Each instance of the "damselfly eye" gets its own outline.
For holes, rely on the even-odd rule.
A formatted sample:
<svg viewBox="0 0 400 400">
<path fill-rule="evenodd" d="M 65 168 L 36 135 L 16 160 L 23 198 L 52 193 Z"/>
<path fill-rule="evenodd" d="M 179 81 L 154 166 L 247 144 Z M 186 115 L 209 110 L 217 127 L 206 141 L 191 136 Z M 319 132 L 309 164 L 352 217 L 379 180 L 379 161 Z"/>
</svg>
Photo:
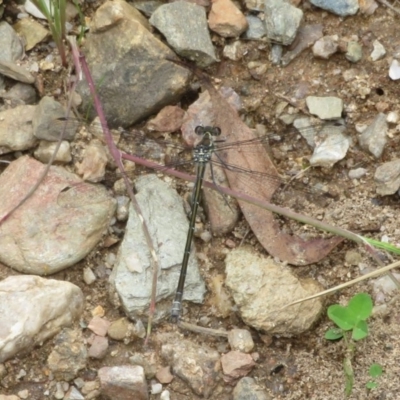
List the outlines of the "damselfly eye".
<svg viewBox="0 0 400 400">
<path fill-rule="evenodd" d="M 214 136 L 219 136 L 221 133 L 221 129 L 218 127 L 213 127 L 211 130 L 211 134 Z"/>
<path fill-rule="evenodd" d="M 207 127 L 199 126 L 198 126 L 195 129 L 195 133 L 198 135 L 204 135 L 205 131 L 206 133 Z"/>
</svg>

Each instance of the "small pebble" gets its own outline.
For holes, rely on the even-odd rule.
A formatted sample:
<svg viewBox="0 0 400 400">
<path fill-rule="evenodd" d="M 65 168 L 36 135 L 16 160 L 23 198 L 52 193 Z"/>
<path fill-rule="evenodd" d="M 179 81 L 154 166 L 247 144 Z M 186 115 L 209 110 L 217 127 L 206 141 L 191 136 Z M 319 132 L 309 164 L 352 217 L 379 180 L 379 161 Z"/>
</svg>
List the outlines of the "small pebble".
<svg viewBox="0 0 400 400">
<path fill-rule="evenodd" d="M 242 329 L 232 329 L 228 334 L 228 340 L 232 350 L 238 350 L 243 352 L 248 353 L 253 349 L 254 343 L 251 334 L 248 330 Z"/>
<path fill-rule="evenodd" d="M 171 383 L 174 378 L 170 371 L 170 367 L 168 366 L 162 368 L 157 371 L 156 376 L 157 380 L 162 384 L 167 384 Z"/>
<path fill-rule="evenodd" d="M 115 263 L 116 259 L 116 255 L 114 253 L 110 252 L 109 252 L 106 257 L 105 263 L 107 268 L 112 268 Z"/>
<path fill-rule="evenodd" d="M 325 36 L 315 42 L 312 48 L 312 49 L 314 56 L 320 58 L 325 59 L 329 59 L 330 56 L 337 52 L 338 48 L 338 37 L 339 36 L 336 35 L 332 36 Z"/>
<path fill-rule="evenodd" d="M 142 321 L 139 319 L 138 319 L 135 324 L 134 334 L 138 337 L 140 338 L 144 338 L 146 335 L 146 330 L 144 326 Z"/>
<path fill-rule="evenodd" d="M 396 80 L 400 79 L 400 64 L 398 60 L 394 59 L 393 60 L 389 69 L 389 76 L 392 80 Z"/>
<path fill-rule="evenodd" d="M 108 336 L 112 339 L 121 341 L 122 340 L 128 336 L 130 323 L 129 322 L 127 318 L 121 318 L 112 322 L 110 325 L 108 329 Z"/>
<path fill-rule="evenodd" d="M 200 238 L 206 243 L 208 243 L 212 238 L 212 236 L 210 232 L 208 231 L 204 231 L 200 234 Z"/>
<path fill-rule="evenodd" d="M 399 119 L 399 113 L 396 111 L 393 111 L 389 112 L 386 119 L 388 123 L 394 123 L 392 124 L 398 123 Z"/>
<path fill-rule="evenodd" d="M 83 269 L 83 278 L 84 282 L 88 285 L 90 285 L 96 281 L 96 277 L 91 268 L 87 267 Z"/>
<path fill-rule="evenodd" d="M 362 49 L 361 45 L 357 42 L 353 41 L 350 41 L 347 46 L 347 51 L 345 55 L 346 59 L 351 62 L 355 63 L 361 60 L 362 56 Z"/>
<path fill-rule="evenodd" d="M 345 263 L 348 265 L 354 266 L 359 265 L 362 259 L 361 255 L 356 251 L 352 250 L 350 250 L 346 252 L 345 257 Z"/>
<path fill-rule="evenodd" d="M 386 55 L 386 51 L 383 45 L 377 40 L 376 39 L 373 43 L 373 50 L 371 54 L 371 57 L 372 61 L 376 61 L 381 59 Z"/>
<path fill-rule="evenodd" d="M 367 169 L 363 168 L 358 168 L 349 171 L 348 175 L 350 179 L 359 179 L 367 174 Z"/>
<path fill-rule="evenodd" d="M 162 392 L 162 384 L 158 383 L 153 383 L 151 386 L 151 394 L 156 395 L 154 394 L 158 394 Z"/>
<path fill-rule="evenodd" d="M 18 396 L 22 399 L 27 399 L 29 395 L 29 391 L 26 389 L 18 392 Z"/>
<path fill-rule="evenodd" d="M 60 400 L 62 400 L 63 399 L 65 394 L 62 388 L 62 386 L 60 382 L 57 382 L 56 387 L 56 391 L 54 395 L 55 399 Z"/>
<path fill-rule="evenodd" d="M 97 305 L 91 312 L 92 316 L 95 317 L 95 316 L 102 317 L 105 315 L 105 310 L 101 305 Z"/>
<path fill-rule="evenodd" d="M 16 379 L 19 380 L 27 375 L 26 371 L 23 369 L 21 369 L 16 376 Z"/>
<path fill-rule="evenodd" d="M 170 400 L 170 392 L 168 390 L 164 390 L 161 394 L 160 396 L 160 400 Z"/>
<path fill-rule="evenodd" d="M 82 378 L 78 377 L 79 378 L 74 379 L 74 383 L 76 386 L 76 387 L 80 389 L 81 388 L 84 386 L 85 382 Z"/>
</svg>

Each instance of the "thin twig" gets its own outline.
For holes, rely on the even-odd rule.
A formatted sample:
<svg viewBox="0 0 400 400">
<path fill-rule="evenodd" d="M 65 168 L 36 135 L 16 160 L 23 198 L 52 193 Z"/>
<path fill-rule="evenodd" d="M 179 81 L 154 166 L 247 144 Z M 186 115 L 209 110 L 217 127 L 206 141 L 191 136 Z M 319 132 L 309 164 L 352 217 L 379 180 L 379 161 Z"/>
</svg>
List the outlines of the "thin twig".
<svg viewBox="0 0 400 400">
<path fill-rule="evenodd" d="M 399 14 L 400 14 L 400 11 L 393 6 L 385 0 L 378 0 L 378 2 L 379 2 L 387 7 L 393 11 Z"/>
<path fill-rule="evenodd" d="M 390 271 L 395 268 L 400 267 L 400 261 L 396 262 L 384 267 L 378 269 L 362 276 L 334 287 L 307 297 L 297 300 L 282 307 L 282 309 L 310 300 L 329 294 L 333 293 L 341 289 L 348 287 L 365 280 L 371 278 L 377 277 L 386 273 Z"/>
<path fill-rule="evenodd" d="M 132 204 L 139 218 L 142 229 L 145 237 L 146 243 L 149 249 L 151 255 L 150 259 L 153 275 L 151 299 L 145 344 L 147 344 L 150 336 L 153 318 L 155 311 L 155 306 L 158 274 L 159 268 L 159 261 L 152 241 L 151 236 L 144 219 L 143 214 L 136 199 L 128 177 L 122 163 L 121 151 L 116 147 L 111 134 L 108 128 L 104 112 L 99 98 L 85 58 L 81 53 L 79 57 L 81 66 L 89 87 L 94 103 L 95 108 L 99 117 L 102 128 L 105 135 L 106 142 L 112 156 L 122 175 L 129 196 Z"/>
<path fill-rule="evenodd" d="M 209 328 L 203 327 L 193 324 L 181 321 L 179 321 L 178 324 L 179 328 L 191 331 L 196 333 L 203 334 L 210 336 L 222 337 L 227 338 L 228 336 L 228 332 L 226 331 Z"/>
</svg>

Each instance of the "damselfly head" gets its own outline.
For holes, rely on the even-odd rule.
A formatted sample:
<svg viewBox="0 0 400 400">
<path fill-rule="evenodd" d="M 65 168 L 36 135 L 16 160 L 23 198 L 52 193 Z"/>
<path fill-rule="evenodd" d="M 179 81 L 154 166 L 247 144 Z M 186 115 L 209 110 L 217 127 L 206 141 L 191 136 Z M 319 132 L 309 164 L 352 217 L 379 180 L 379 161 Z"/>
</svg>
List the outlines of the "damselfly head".
<svg viewBox="0 0 400 400">
<path fill-rule="evenodd" d="M 213 136 L 218 136 L 221 134 L 221 130 L 219 127 L 205 126 L 197 126 L 195 129 L 195 133 L 198 135 L 205 135 L 207 134 Z"/>
</svg>

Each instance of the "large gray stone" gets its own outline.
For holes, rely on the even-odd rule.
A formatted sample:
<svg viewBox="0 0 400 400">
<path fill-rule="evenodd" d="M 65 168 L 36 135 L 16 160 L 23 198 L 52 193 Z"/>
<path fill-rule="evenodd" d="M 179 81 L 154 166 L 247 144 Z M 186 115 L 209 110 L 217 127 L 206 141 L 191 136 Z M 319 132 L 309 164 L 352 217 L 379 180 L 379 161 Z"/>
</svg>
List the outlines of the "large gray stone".
<svg viewBox="0 0 400 400">
<path fill-rule="evenodd" d="M 176 291 L 188 229 L 188 221 L 183 209 L 182 201 L 178 194 L 165 183 L 152 174 L 140 178 L 136 185 L 138 192 L 136 198 L 139 204 L 150 233 L 160 264 L 157 286 L 157 302 L 155 322 L 170 314 L 172 299 Z M 137 319 L 147 315 L 149 309 L 153 275 L 150 259 L 150 252 L 146 243 L 140 219 L 131 205 L 124 238 L 119 250 L 116 264 L 110 278 L 112 296 L 116 292 L 124 310 L 129 317 Z M 203 301 L 205 290 L 204 282 L 200 275 L 193 247 L 189 262 L 183 299 L 199 303 Z"/>
<path fill-rule="evenodd" d="M 190 71 L 166 59 L 175 57 L 174 53 L 152 34 L 148 29 L 147 20 L 134 8 L 122 0 L 108 1 L 97 10 L 91 26 L 91 33 L 87 35 L 85 46 L 86 58 L 94 84 L 102 103 L 110 127 L 126 127 L 158 111 L 166 105 L 176 102 L 185 91 L 190 77 Z M 84 80 L 78 85 L 77 90 L 82 97 L 84 111 L 88 110 L 91 117 L 95 116 L 92 98 L 87 84 Z"/>
<path fill-rule="evenodd" d="M 212 44 L 208 29 L 206 13 L 204 7 L 184 1 L 179 1 L 168 4 L 164 4 L 155 11 L 150 19 L 150 23 L 163 33 L 169 44 L 178 54 L 195 62 L 199 67 L 205 67 L 217 61 L 213 45 Z"/>
</svg>

